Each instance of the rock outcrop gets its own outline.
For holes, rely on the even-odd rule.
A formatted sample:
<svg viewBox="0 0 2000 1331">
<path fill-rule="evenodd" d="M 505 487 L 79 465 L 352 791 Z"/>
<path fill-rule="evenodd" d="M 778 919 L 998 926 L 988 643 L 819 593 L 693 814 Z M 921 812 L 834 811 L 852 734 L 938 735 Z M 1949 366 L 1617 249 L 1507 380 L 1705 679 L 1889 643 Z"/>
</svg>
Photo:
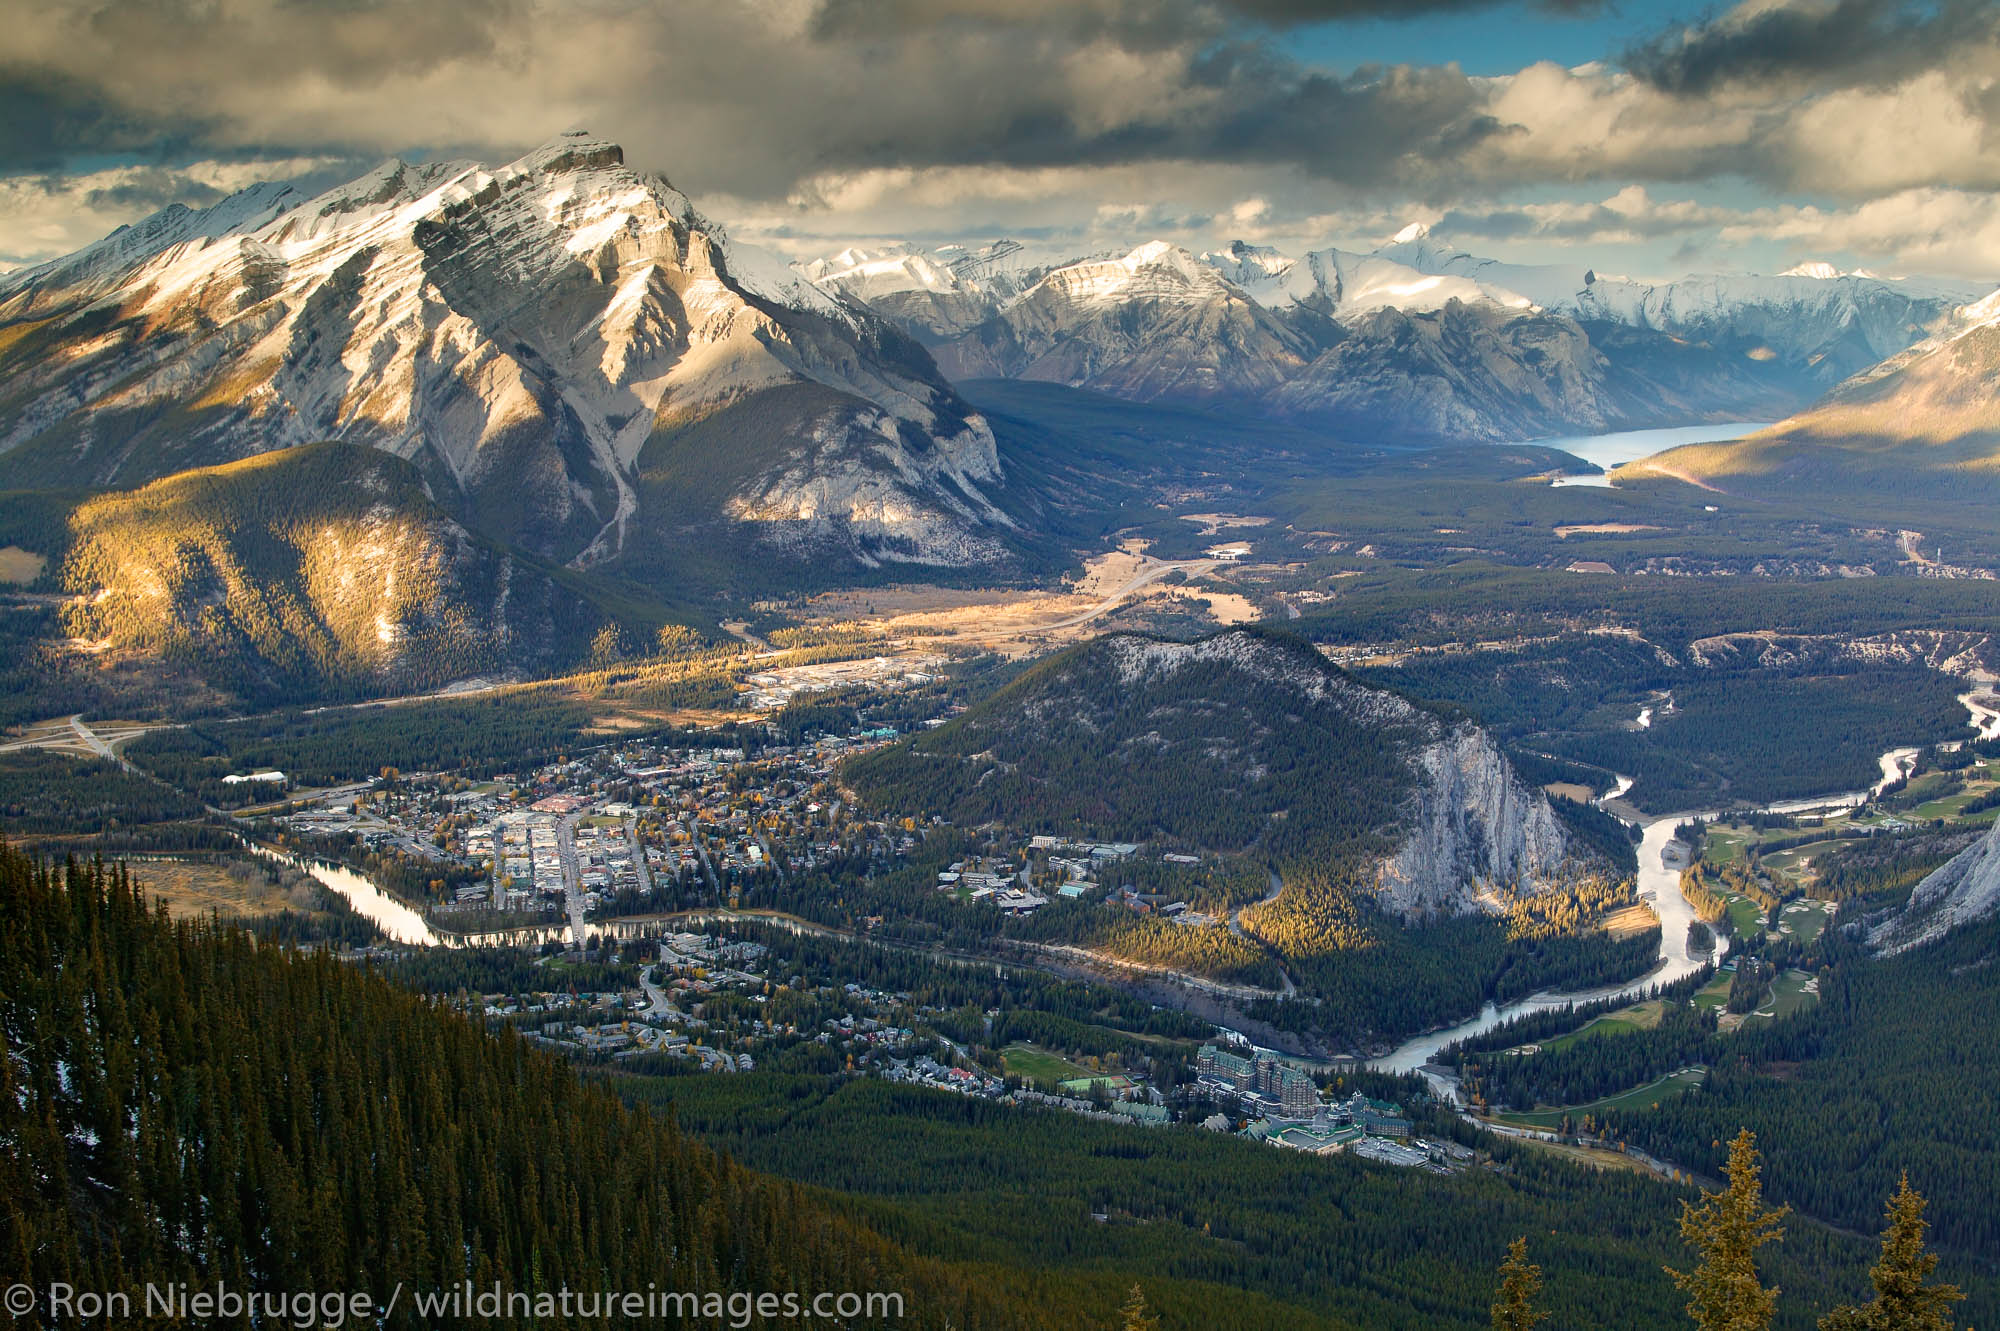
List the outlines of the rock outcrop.
<svg viewBox="0 0 2000 1331">
<path fill-rule="evenodd" d="M 1530 894 L 1553 887 L 1574 866 L 1569 836 L 1544 795 L 1526 784 L 1484 730 L 1463 724 L 1417 752 L 1413 762 L 1421 776 L 1405 816 L 1411 830 L 1401 848 L 1378 867 L 1377 897 L 1384 910 L 1405 918 L 1474 911 L 1481 885 L 1499 886 Z"/>
<path fill-rule="evenodd" d="M 1868 941 L 1877 952 L 1894 954 L 1933 941 L 1957 926 L 1979 920 L 2000 911 L 2000 823 L 1982 838 L 1928 875 L 1915 887 L 1905 908 L 1869 928 Z"/>
</svg>

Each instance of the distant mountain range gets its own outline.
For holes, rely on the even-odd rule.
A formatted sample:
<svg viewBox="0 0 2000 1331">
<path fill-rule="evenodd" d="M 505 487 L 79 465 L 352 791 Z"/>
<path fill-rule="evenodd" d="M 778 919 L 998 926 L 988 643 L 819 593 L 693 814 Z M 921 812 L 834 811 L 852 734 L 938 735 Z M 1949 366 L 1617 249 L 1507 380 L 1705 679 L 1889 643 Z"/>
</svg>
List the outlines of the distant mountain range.
<svg viewBox="0 0 2000 1331">
<path fill-rule="evenodd" d="M 611 619 L 640 630 L 706 599 L 851 581 L 897 565 L 1007 579 L 1033 573 L 1173 485 L 1226 474 L 1234 483 L 1282 452 L 1289 475 L 1412 444 L 1526 439 L 1654 425 L 1790 417 L 1781 429 L 1739 445 L 1670 457 L 1679 473 L 1711 483 L 1781 483 L 1849 468 L 1892 476 L 1912 446 L 1956 477 L 1994 451 L 2000 312 L 1978 284 L 1878 278 L 1811 267 L 1774 277 L 1693 277 L 1661 285 L 1478 259 L 1413 228 L 1370 254 L 1326 248 L 1295 257 L 1243 244 L 1205 255 L 1156 241 L 1119 255 L 1078 256 L 1022 243 L 849 251 L 797 265 L 732 240 L 662 177 L 630 169 L 615 142 L 570 132 L 507 164 L 388 162 L 324 194 L 259 184 L 201 211 L 174 206 L 64 258 L 0 277 L 0 519 L 46 561 L 42 589 L 75 595 L 77 637 L 229 664 L 237 690 L 417 685 L 471 668 L 557 669 Z M 275 455 L 330 441 L 345 448 L 289 460 Z"/>
<path fill-rule="evenodd" d="M 1991 288 L 1985 284 L 1842 274 L 1817 264 L 1774 277 L 1698 276 L 1658 285 L 1601 277 L 1585 266 L 1522 266 L 1476 258 L 1412 228 L 1370 254 L 1325 248 L 1296 258 L 1239 242 L 1225 252 L 1198 254 L 1157 240 L 1124 254 L 1062 261 L 1004 245 L 983 251 L 851 250 L 797 267 L 819 286 L 905 323 L 951 379 L 1008 378 L 1056 382 L 1138 400 L 1227 405 L 1326 428 L 1352 438 L 1510 441 L 1555 435 L 1787 415 L 1839 382 L 1935 333 Z"/>
<path fill-rule="evenodd" d="M 414 462 L 436 504 L 471 530 L 545 560 L 654 578 L 663 570 L 717 559 L 837 571 L 898 562 L 1005 570 L 1034 544 L 1039 474 L 1007 471 L 991 426 L 952 383 L 1005 378 L 1086 388 L 1128 400 L 1246 410 L 1355 444 L 1518 440 L 1646 426 L 1789 416 L 1844 381 L 1949 331 L 1956 311 L 1988 293 L 1979 283 L 1878 278 L 1810 266 L 1774 277 L 1693 277 L 1655 286 L 1602 276 L 1584 266 L 1522 266 L 1477 258 L 1412 227 L 1369 254 L 1329 248 L 1294 257 L 1242 243 L 1201 255 L 1158 240 L 1120 255 L 1077 256 L 1019 243 L 846 251 L 799 265 L 732 241 L 663 178 L 629 169 L 617 144 L 572 131 L 507 164 L 390 162 L 311 199 L 284 185 L 256 185 L 201 212 L 175 206 L 64 258 L 0 278 L 0 450 L 14 487 L 115 489 L 324 438 L 372 445 Z"/>
<path fill-rule="evenodd" d="M 1988 501 L 2000 496 L 2000 292 L 1956 312 L 1937 333 L 1846 380 L 1806 410 L 1740 442 L 1676 449 L 1628 467 L 1629 475 L 1660 474 L 1733 489 L 1798 491 L 1866 487 L 1881 492 L 1937 493 L 1942 486 L 1961 498 Z"/>
</svg>

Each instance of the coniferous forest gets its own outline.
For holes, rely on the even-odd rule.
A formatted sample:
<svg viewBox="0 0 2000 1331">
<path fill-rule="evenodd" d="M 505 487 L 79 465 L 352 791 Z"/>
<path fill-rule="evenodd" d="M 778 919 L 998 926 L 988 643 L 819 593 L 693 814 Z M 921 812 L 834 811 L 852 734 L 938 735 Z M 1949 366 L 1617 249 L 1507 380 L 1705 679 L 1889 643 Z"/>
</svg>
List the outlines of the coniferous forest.
<svg viewBox="0 0 2000 1331">
<path fill-rule="evenodd" d="M 557 1058 L 443 1012 L 416 995 L 325 954 L 282 949 L 222 923 L 173 923 L 149 910 L 122 871 L 96 864 L 49 867 L 0 846 L 0 1198 L 0 1258 L 7 1283 L 130 1291 L 147 1284 L 367 1293 L 382 1308 L 400 1283 L 406 1292 L 389 1326 L 422 1327 L 410 1296 L 463 1283 L 519 1290 L 829 1293 L 902 1290 L 911 1326 L 1017 1326 L 1033 1320 L 960 1270 L 912 1255 L 790 1184 L 753 1174 L 680 1134 L 666 1118 L 626 1108 Z M 603 1324 L 549 1317 L 538 1325 Z"/>
</svg>

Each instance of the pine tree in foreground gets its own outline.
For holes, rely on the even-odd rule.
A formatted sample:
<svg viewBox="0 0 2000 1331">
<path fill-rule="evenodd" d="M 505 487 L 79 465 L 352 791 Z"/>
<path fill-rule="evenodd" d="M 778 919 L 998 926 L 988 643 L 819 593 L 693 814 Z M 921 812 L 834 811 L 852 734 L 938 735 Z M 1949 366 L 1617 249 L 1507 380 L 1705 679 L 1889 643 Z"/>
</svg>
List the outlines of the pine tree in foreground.
<svg viewBox="0 0 2000 1331">
<path fill-rule="evenodd" d="M 1121 1309 L 1124 1331 L 1158 1331 L 1158 1317 L 1150 1311 L 1141 1286 L 1135 1283 L 1126 1302 Z"/>
<path fill-rule="evenodd" d="M 1926 1283 L 1939 1260 L 1924 1247 L 1929 1223 L 1924 1219 L 1925 1199 L 1910 1187 L 1905 1173 L 1897 1192 L 1886 1205 L 1888 1226 L 1884 1233 L 1880 1258 L 1870 1273 L 1877 1295 L 1867 1305 L 1839 1307 L 1819 1321 L 1820 1331 L 1954 1331 L 1950 1306 L 1966 1297 L 1955 1285 Z"/>
<path fill-rule="evenodd" d="M 1500 1268 L 1501 1282 L 1491 1309 L 1493 1331 L 1532 1331 L 1550 1315 L 1537 1308 L 1536 1303 L 1542 1288 L 1542 1275 L 1540 1266 L 1527 1261 L 1525 1237 L 1516 1237 L 1509 1246 L 1508 1253 Z"/>
<path fill-rule="evenodd" d="M 1746 1127 L 1731 1144 L 1725 1172 L 1729 1183 L 1721 1193 L 1704 1193 L 1701 1203 L 1684 1203 L 1681 1224 L 1682 1240 L 1700 1254 L 1701 1261 L 1690 1273 L 1667 1269 L 1677 1285 L 1689 1295 L 1688 1311 L 1700 1331 L 1764 1331 L 1772 1324 L 1778 1289 L 1761 1287 L 1755 1266 L 1756 1248 L 1783 1238 L 1782 1220 L 1791 1208 L 1766 1209 L 1763 1204 L 1760 1173 L 1754 1135 Z"/>
</svg>

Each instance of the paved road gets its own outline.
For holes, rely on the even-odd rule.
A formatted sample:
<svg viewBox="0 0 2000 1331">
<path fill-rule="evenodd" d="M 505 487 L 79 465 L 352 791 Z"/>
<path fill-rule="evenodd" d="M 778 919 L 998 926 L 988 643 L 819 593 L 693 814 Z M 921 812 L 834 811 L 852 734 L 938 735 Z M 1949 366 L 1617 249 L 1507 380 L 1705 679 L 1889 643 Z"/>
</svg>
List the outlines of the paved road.
<svg viewBox="0 0 2000 1331">
<path fill-rule="evenodd" d="M 763 852 L 766 863 L 773 867 L 782 883 L 788 879 L 779 857 L 768 837 L 760 832 L 756 836 L 756 841 Z"/>
<path fill-rule="evenodd" d="M 655 980 L 657 965 L 650 965 L 641 970 L 640 983 L 648 998 L 648 1005 L 639 1015 L 643 1017 L 663 1017 L 674 1011 L 668 994 Z"/>
<path fill-rule="evenodd" d="M 1247 906 L 1238 908 L 1226 917 L 1227 926 L 1236 937 L 1260 947 L 1264 946 L 1261 940 L 1256 939 L 1246 933 L 1241 927 L 1240 918 Z M 1260 905 L 1275 901 L 1283 889 L 1282 879 L 1274 869 L 1269 872 L 1269 892 L 1255 904 Z M 1284 998 L 1295 998 L 1299 990 L 1280 962 L 1279 975 L 1282 983 Z"/>
<path fill-rule="evenodd" d="M 579 815 L 571 814 L 561 818 L 557 826 L 557 843 L 565 891 L 565 907 L 570 923 L 572 945 L 579 949 L 583 946 L 586 926 L 580 879 L 580 871 L 575 850 L 573 830 Z"/>
<path fill-rule="evenodd" d="M 0 752 L 42 749 L 72 752 L 79 749 L 117 764 L 126 771 L 141 775 L 147 775 L 117 753 L 116 746 L 153 730 L 178 727 L 139 725 L 121 725 L 99 733 L 84 722 L 81 714 L 74 714 L 60 720 L 60 728 L 0 744 Z M 38 722 L 43 726 L 55 726 L 55 722 Z"/>
<path fill-rule="evenodd" d="M 653 886 L 650 868 L 645 855 L 645 849 L 638 835 L 636 817 L 629 816 L 624 820 L 623 827 L 626 838 L 633 854 L 635 867 L 642 890 L 650 896 Z"/>
<path fill-rule="evenodd" d="M 709 885 L 711 891 L 720 896 L 721 888 L 718 876 L 715 871 L 700 834 L 697 820 L 691 814 L 687 820 L 690 838 Z"/>
</svg>

